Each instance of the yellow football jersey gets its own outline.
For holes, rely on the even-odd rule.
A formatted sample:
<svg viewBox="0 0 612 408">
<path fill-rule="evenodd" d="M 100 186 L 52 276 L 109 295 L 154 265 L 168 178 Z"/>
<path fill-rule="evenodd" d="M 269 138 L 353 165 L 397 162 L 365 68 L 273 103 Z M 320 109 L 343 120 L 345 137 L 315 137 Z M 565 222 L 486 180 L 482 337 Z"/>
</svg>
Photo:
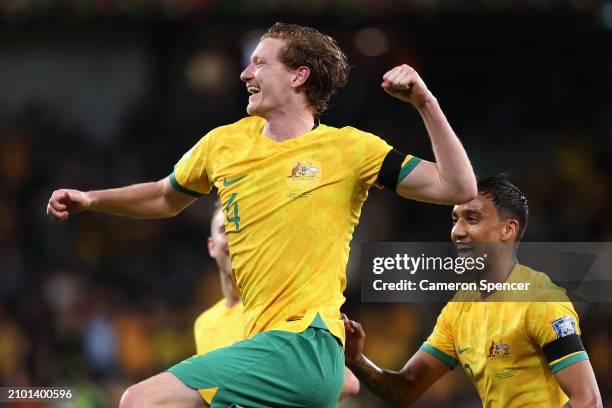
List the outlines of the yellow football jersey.
<svg viewBox="0 0 612 408">
<path fill-rule="evenodd" d="M 239 302 L 231 308 L 227 307 L 227 303 L 226 299 L 222 299 L 212 307 L 203 312 L 196 320 L 194 326 L 196 349 L 198 356 L 220 348 L 226 347 L 243 340 L 243 304 Z"/>
<path fill-rule="evenodd" d="M 485 407 L 520 407 L 524 406 L 545 407 L 562 407 L 568 400 L 552 374 L 571 364 L 588 358 L 580 342 L 580 348 L 569 346 L 563 341 L 563 348 L 555 347 L 554 355 L 558 357 L 551 361 L 545 357 L 546 348 L 559 339 L 569 340 L 568 336 L 577 337 L 580 333 L 578 317 L 571 303 L 562 289 L 555 286 L 545 274 L 517 264 L 506 282 L 529 282 L 538 288 L 553 287 L 564 294 L 565 302 L 448 302 L 439 316 L 434 330 L 421 349 L 453 367 L 460 364 L 474 383 Z M 549 296 L 552 290 L 546 290 L 544 296 Z"/>
<path fill-rule="evenodd" d="M 351 127 L 335 128 L 321 124 L 306 134 L 281 142 L 273 141 L 263 134 L 265 120 L 258 117 L 247 117 L 233 124 L 214 129 L 205 136 L 178 162 L 170 179 L 176 189 L 196 196 L 210 191 L 213 185 L 217 187 L 225 214 L 226 232 L 237 286 L 243 295 L 245 339 L 259 332 L 276 329 L 297 332 L 304 331 L 319 313 L 331 333 L 344 342 L 344 328 L 338 312 L 344 301 L 345 273 L 352 234 L 370 187 L 376 182 L 381 165 L 391 146 L 378 137 Z M 412 169 L 420 160 L 408 155 L 403 164 L 405 169 Z"/>
</svg>

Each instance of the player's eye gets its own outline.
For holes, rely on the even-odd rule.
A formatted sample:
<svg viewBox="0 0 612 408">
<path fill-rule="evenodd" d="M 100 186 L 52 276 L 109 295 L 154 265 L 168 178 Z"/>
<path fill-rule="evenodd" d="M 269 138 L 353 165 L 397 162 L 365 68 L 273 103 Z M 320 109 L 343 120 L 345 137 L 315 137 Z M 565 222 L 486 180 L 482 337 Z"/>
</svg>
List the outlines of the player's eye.
<svg viewBox="0 0 612 408">
<path fill-rule="evenodd" d="M 468 217 L 468 222 L 471 224 L 475 224 L 479 222 L 479 219 L 476 217 Z"/>
<path fill-rule="evenodd" d="M 456 225 L 457 221 L 458 221 L 457 217 L 452 217 L 452 225 Z"/>
</svg>

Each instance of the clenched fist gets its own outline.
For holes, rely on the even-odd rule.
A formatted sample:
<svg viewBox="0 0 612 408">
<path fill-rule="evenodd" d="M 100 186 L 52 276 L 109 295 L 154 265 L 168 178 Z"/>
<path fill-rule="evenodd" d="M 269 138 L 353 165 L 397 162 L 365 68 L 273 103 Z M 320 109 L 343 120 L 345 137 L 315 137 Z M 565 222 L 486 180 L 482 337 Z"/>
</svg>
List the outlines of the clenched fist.
<svg viewBox="0 0 612 408">
<path fill-rule="evenodd" d="M 433 98 L 433 96 L 426 86 L 424 82 L 413 68 L 408 65 L 404 64 L 392 69 L 383 75 L 382 88 L 389 94 L 403 101 L 408 102 L 415 106 L 417 109 Z"/>
<path fill-rule="evenodd" d="M 87 193 L 81 191 L 69 189 L 60 189 L 53 192 L 49 200 L 47 207 L 47 215 L 48 215 L 59 220 L 64 220 L 68 218 L 71 213 L 77 213 L 88 209 L 91 205 L 91 199 Z"/>
</svg>

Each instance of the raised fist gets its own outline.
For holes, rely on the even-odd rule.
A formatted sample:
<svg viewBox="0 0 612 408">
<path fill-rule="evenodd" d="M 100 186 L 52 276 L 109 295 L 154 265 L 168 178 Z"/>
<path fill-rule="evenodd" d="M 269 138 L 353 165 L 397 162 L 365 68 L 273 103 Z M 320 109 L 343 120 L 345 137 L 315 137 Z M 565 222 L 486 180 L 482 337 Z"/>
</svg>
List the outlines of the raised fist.
<svg viewBox="0 0 612 408">
<path fill-rule="evenodd" d="M 389 94 L 403 101 L 408 102 L 418 108 L 422 106 L 429 100 L 434 97 L 427 88 L 425 84 L 416 71 L 408 65 L 404 64 L 392 69 L 383 75 L 382 88 Z"/>
</svg>

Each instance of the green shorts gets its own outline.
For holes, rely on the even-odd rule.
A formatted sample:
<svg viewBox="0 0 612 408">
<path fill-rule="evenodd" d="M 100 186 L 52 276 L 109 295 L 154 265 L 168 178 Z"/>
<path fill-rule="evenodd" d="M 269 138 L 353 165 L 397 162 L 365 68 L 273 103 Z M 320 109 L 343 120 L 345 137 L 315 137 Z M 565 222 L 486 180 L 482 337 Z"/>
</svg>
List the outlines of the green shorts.
<svg viewBox="0 0 612 408">
<path fill-rule="evenodd" d="M 326 329 L 317 327 L 316 322 L 301 334 L 277 330 L 260 333 L 248 340 L 198 356 L 194 356 L 172 367 L 168 371 L 192 389 L 198 390 L 202 396 L 213 408 L 228 407 L 254 408 L 259 407 L 309 407 L 324 408 L 336 406 L 344 379 L 344 354 L 340 342 Z"/>
</svg>

